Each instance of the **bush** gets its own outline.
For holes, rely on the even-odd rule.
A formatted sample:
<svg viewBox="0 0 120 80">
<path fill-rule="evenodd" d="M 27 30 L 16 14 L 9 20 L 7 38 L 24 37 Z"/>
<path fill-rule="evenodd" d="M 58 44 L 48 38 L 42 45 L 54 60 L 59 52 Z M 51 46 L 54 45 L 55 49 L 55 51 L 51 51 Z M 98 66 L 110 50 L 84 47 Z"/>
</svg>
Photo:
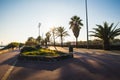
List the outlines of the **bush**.
<svg viewBox="0 0 120 80">
<path fill-rule="evenodd" d="M 2 49 L 8 49 L 12 48 L 13 49 L 19 47 L 19 43 L 17 42 L 12 42 L 10 43 Z"/>
<path fill-rule="evenodd" d="M 49 56 L 58 56 L 59 55 L 58 52 L 54 51 L 55 50 L 45 49 L 39 49 L 40 55 Z"/>
<path fill-rule="evenodd" d="M 120 45 L 111 45 L 110 48 L 111 46 L 111 50 L 120 50 Z"/>
<path fill-rule="evenodd" d="M 32 51 L 36 51 L 37 49 L 35 47 L 25 46 L 27 47 L 23 47 L 21 50 L 21 53 L 26 52 Z"/>
<path fill-rule="evenodd" d="M 36 45 L 35 47 L 38 49 L 42 48 L 41 45 Z"/>
<path fill-rule="evenodd" d="M 25 47 L 21 50 L 21 54 L 24 55 L 31 55 L 36 56 L 34 55 L 43 56 L 60 56 L 65 54 L 65 53 L 53 50 L 43 48 L 39 49 L 37 49 L 33 47 Z"/>
</svg>

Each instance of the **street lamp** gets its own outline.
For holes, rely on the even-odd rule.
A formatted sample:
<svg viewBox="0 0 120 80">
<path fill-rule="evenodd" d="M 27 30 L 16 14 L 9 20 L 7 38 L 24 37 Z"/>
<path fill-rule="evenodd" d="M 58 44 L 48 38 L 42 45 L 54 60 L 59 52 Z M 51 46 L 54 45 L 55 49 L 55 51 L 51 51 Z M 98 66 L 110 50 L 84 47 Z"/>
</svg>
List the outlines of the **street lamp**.
<svg viewBox="0 0 120 80">
<path fill-rule="evenodd" d="M 86 24 L 87 36 L 87 49 L 89 49 L 89 41 L 88 28 L 88 17 L 87 4 L 87 0 L 85 0 L 85 4 L 86 14 Z"/>
</svg>

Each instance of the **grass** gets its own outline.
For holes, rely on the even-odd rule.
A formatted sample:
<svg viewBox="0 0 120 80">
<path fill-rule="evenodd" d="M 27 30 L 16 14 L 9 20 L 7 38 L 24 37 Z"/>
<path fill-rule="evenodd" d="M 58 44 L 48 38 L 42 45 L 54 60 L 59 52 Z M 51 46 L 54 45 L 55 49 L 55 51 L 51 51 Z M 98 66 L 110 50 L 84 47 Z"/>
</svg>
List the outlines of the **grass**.
<svg viewBox="0 0 120 80">
<path fill-rule="evenodd" d="M 22 55 L 35 56 L 59 56 L 65 54 L 65 53 L 60 52 L 53 50 L 41 48 L 42 49 L 31 51 L 29 51 L 21 53 Z"/>
</svg>

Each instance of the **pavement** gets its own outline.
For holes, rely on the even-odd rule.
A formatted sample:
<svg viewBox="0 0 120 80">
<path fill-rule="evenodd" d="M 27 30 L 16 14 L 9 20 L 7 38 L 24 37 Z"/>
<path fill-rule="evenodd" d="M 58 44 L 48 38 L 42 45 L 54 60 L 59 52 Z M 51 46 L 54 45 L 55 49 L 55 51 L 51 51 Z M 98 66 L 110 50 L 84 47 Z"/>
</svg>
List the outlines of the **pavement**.
<svg viewBox="0 0 120 80">
<path fill-rule="evenodd" d="M 0 54 L 2 54 L 10 51 L 7 49 L 5 50 L 0 50 Z"/>
<path fill-rule="evenodd" d="M 39 61 L 17 61 L 13 69 L 6 80 L 120 80 L 120 57 L 119 53 L 114 52 L 110 51 L 96 50 L 80 49 L 74 48 L 74 53 L 73 51 L 74 57 L 74 58 L 58 61 L 49 62 Z M 50 49 L 61 51 L 68 53 L 69 53 L 68 48 L 66 47 L 57 47 L 55 48 L 51 46 Z M 11 66 L 13 65 L 11 64 L 3 63 Z"/>
<path fill-rule="evenodd" d="M 19 51 L 18 50 L 10 51 L 9 52 L 8 51 L 3 53 L 3 54 L 0 54 L 0 80 L 5 80 L 5 78 L 7 78 L 7 76 L 5 76 L 6 75 L 6 73 L 8 74 L 7 72 L 11 67 L 16 60 Z M 3 78 L 4 77 L 4 79 Z M 5 76 L 5 77 L 4 76 Z"/>
</svg>

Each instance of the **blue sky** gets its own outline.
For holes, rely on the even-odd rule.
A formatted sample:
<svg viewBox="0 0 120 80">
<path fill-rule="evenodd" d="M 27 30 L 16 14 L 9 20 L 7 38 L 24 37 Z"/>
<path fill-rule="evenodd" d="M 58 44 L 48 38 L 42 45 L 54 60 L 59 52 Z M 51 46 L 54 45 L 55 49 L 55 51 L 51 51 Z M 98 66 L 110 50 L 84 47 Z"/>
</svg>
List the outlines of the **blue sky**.
<svg viewBox="0 0 120 80">
<path fill-rule="evenodd" d="M 36 38 L 38 35 L 38 25 L 39 21 L 41 24 L 41 28 L 40 26 L 41 31 L 40 33 L 44 38 L 45 33 L 48 31 L 53 27 L 64 26 L 68 32 L 69 32 L 70 36 L 66 37 L 64 41 L 74 41 L 75 39 L 75 38 L 72 32 L 69 28 L 70 25 L 69 24 L 70 18 L 75 15 L 79 16 L 83 21 L 82 21 L 84 25 L 81 29 L 80 34 L 78 40 L 86 40 L 86 33 L 85 14 L 85 8 L 84 1 L 86 0 L 0 0 L 0 42 L 3 42 L 3 44 L 7 44 L 10 42 L 16 41 L 19 42 L 24 42 L 28 39 L 27 38 L 32 36 L 32 37 Z M 94 25 L 99 24 L 103 24 L 103 22 L 107 21 L 108 23 L 112 23 L 113 21 L 116 25 L 119 21 L 120 23 L 120 0 L 88 0 L 88 5 L 89 31 L 90 31 L 97 26 Z M 117 26 L 120 27 L 120 24 Z M 59 38 L 56 40 L 59 41 Z M 92 38 L 90 37 L 90 39 L 94 39 Z M 119 38 L 120 38 L 120 37 L 116 37 Z"/>
</svg>

